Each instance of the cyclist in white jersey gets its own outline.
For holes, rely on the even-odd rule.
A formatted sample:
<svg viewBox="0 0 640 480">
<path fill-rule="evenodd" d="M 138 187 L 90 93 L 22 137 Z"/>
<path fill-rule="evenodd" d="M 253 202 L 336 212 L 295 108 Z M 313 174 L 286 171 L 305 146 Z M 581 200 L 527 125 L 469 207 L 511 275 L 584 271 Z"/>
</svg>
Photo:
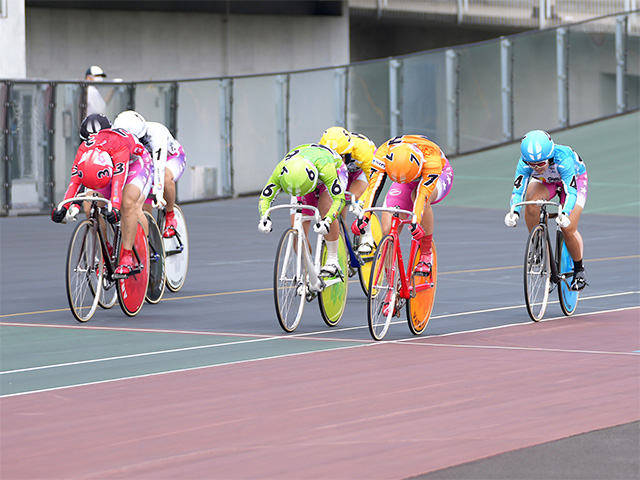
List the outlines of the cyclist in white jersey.
<svg viewBox="0 0 640 480">
<path fill-rule="evenodd" d="M 157 122 L 146 121 L 140 114 L 134 111 L 126 111 L 119 114 L 113 122 L 114 128 L 124 128 L 138 138 L 152 156 L 154 164 L 154 178 L 152 192 L 157 202 L 166 203 L 166 224 L 162 236 L 169 238 L 175 235 L 177 225 L 174 214 L 174 208 L 176 196 L 176 189 L 175 184 L 184 172 L 186 164 L 186 155 L 181 145 L 171 134 L 166 126 Z M 150 197 L 146 202 L 146 208 L 150 209 L 153 201 Z"/>
</svg>

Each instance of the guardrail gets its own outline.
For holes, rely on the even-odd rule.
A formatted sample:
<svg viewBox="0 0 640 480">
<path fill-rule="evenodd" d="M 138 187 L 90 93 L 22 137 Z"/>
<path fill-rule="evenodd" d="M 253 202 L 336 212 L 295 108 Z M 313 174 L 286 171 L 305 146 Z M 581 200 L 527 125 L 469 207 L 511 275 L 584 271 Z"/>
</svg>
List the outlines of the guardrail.
<svg viewBox="0 0 640 480">
<path fill-rule="evenodd" d="M 106 113 L 112 120 L 121 110 L 134 108 L 148 119 L 166 124 L 185 149 L 188 167 L 177 185 L 179 203 L 259 192 L 277 162 L 295 145 L 317 141 L 326 127 L 337 124 L 366 135 L 378 145 L 400 133 L 424 134 L 440 144 L 449 157 L 511 142 L 532 128 L 556 130 L 640 109 L 640 38 L 638 30 L 640 11 L 636 11 L 462 46 L 330 68 L 265 75 L 179 80 L 168 82 L 104 82 L 94 85 L 109 102 Z M 78 128 L 86 110 L 87 82 L 59 82 L 0 79 L 0 215 L 48 211 L 65 193 L 74 156 L 79 145 Z"/>
</svg>

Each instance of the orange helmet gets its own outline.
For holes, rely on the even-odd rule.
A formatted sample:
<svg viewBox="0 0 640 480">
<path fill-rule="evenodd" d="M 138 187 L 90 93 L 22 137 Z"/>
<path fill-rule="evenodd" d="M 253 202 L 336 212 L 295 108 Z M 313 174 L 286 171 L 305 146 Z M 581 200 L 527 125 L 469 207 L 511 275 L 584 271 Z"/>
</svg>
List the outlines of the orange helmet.
<svg viewBox="0 0 640 480">
<path fill-rule="evenodd" d="M 391 146 L 389 152 L 385 157 L 385 171 L 392 180 L 397 183 L 408 183 L 414 180 L 420 176 L 425 160 L 422 152 L 416 145 L 409 143 L 402 143 Z"/>
<path fill-rule="evenodd" d="M 113 163 L 111 158 L 107 153 L 97 149 L 91 149 L 84 153 L 79 162 L 77 173 L 82 184 L 89 189 L 99 189 L 107 186 L 111 180 L 113 175 Z"/>
</svg>

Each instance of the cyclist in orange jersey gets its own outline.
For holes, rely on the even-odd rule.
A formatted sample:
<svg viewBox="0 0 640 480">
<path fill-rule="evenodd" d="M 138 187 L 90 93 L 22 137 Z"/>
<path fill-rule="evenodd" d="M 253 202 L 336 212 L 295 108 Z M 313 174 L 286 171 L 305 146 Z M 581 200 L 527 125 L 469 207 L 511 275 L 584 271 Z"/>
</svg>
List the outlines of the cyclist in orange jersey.
<svg viewBox="0 0 640 480">
<path fill-rule="evenodd" d="M 365 209 L 376 205 L 388 176 L 393 182 L 385 198 L 384 205 L 413 211 L 417 218 L 417 222 L 410 225 L 410 231 L 413 237 L 420 242 L 421 256 L 414 273 L 427 277 L 431 273 L 432 261 L 432 239 L 434 228 L 432 205 L 441 201 L 451 190 L 453 179 L 453 170 L 441 148 L 423 135 L 404 135 L 390 139 L 376 150 L 372 164 L 372 173 L 368 187 L 362 197 Z M 362 218 L 358 218 L 352 225 L 353 234 L 361 234 L 368 223 L 371 214 L 366 214 Z M 385 212 L 381 220 L 383 235 L 389 234 L 391 215 Z"/>
</svg>

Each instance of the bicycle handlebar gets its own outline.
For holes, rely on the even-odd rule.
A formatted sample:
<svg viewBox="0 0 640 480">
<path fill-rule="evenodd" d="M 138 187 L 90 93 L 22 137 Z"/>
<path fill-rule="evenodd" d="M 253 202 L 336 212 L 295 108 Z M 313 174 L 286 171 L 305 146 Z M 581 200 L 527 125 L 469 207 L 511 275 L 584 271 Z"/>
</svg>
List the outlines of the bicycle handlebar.
<svg viewBox="0 0 640 480">
<path fill-rule="evenodd" d="M 387 212 L 393 214 L 406 214 L 412 217 L 411 219 L 411 223 L 417 223 L 417 216 L 413 213 L 415 212 L 402 209 L 395 207 L 369 207 L 371 208 L 364 209 L 359 217 L 360 218 L 367 212 L 380 211 Z"/>
<path fill-rule="evenodd" d="M 313 210 L 313 216 L 318 223 L 322 218 L 319 212 L 318 208 L 310 205 L 296 204 L 284 204 L 270 207 L 265 213 L 261 219 L 264 222 L 271 212 L 276 210 L 285 209 L 308 209 Z"/>
<path fill-rule="evenodd" d="M 86 192 L 77 195 L 77 196 L 66 199 L 60 202 L 57 207 L 58 210 L 62 208 L 66 204 L 78 201 L 100 201 L 106 203 L 106 208 L 109 213 L 112 209 L 112 205 L 110 200 L 99 196 L 93 192 L 90 195 Z"/>
<path fill-rule="evenodd" d="M 510 211 L 511 214 L 515 213 L 515 208 L 519 206 L 532 205 L 541 206 L 545 205 L 554 206 L 558 208 L 558 214 L 560 214 L 562 210 L 562 204 L 554 201 L 546 200 L 532 200 L 526 201 L 518 202 L 511 206 Z"/>
</svg>

